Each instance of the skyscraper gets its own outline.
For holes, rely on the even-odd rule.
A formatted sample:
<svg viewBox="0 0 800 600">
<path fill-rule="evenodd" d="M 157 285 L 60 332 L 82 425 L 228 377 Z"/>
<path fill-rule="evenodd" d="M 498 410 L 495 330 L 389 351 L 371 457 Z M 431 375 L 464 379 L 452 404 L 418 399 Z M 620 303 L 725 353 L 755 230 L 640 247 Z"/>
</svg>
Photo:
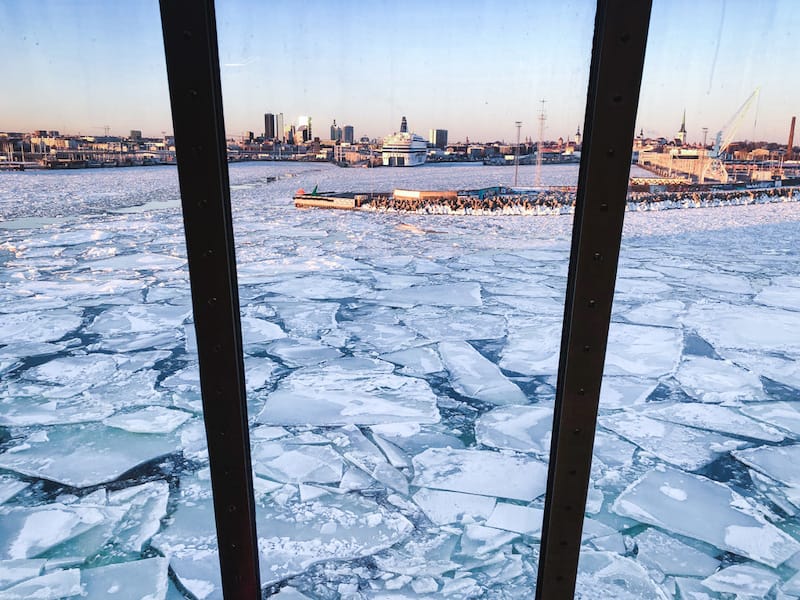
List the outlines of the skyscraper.
<svg viewBox="0 0 800 600">
<path fill-rule="evenodd" d="M 351 125 L 346 125 L 344 128 L 343 137 L 343 141 L 350 144 L 354 143 L 354 127 Z"/>
<path fill-rule="evenodd" d="M 335 118 L 333 122 L 330 129 L 330 139 L 334 141 L 342 141 L 342 127 L 337 126 Z"/>
<path fill-rule="evenodd" d="M 431 145 L 442 150 L 446 149 L 448 140 L 448 130 L 440 129 L 431 129 L 429 132 L 429 141 Z"/>
<path fill-rule="evenodd" d="M 279 141 L 284 142 L 286 141 L 286 134 L 284 124 L 284 117 L 283 113 L 278 113 L 276 117 L 276 135 Z"/>
<path fill-rule="evenodd" d="M 264 116 L 265 122 L 264 135 L 265 139 L 270 140 L 276 138 L 275 115 L 271 113 L 266 113 Z"/>
</svg>

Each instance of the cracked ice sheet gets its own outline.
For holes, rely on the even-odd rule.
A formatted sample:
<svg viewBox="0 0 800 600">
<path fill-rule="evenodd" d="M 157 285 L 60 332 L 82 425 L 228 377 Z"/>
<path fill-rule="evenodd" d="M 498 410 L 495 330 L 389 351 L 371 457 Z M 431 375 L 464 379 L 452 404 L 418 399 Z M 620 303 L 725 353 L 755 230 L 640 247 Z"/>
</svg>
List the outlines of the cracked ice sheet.
<svg viewBox="0 0 800 600">
<path fill-rule="evenodd" d="M 716 592 L 723 593 L 735 594 L 737 598 L 764 598 L 781 579 L 778 575 L 758 565 L 742 564 L 737 564 L 725 568 L 704 579 L 701 583 L 707 588 Z"/>
<path fill-rule="evenodd" d="M 789 432 L 794 439 L 800 438 L 800 405 L 793 402 L 767 402 L 759 404 L 743 406 L 739 409 L 741 412 L 755 419 L 772 425 L 782 430 Z"/>
<path fill-rule="evenodd" d="M 463 307 L 478 307 L 482 305 L 480 284 L 472 283 L 454 283 L 450 284 L 425 285 L 378 292 L 374 294 L 373 301 L 384 305 L 401 308 L 405 307 L 409 308 L 418 305 L 423 305 Z"/>
<path fill-rule="evenodd" d="M 630 412 L 626 412 L 602 417 L 598 421 L 601 426 L 612 431 L 666 462 L 690 471 L 698 470 L 714 461 L 722 454 L 747 445 L 744 441 L 732 439 L 718 434 L 654 419 Z"/>
<path fill-rule="evenodd" d="M 653 378 L 673 372 L 679 361 L 683 348 L 683 331 L 670 328 L 635 325 L 612 322 L 609 331 L 608 347 L 604 373 L 608 375 L 629 375 Z"/>
<path fill-rule="evenodd" d="M 405 422 L 420 423 L 435 423 L 439 421 L 439 413 L 436 404 L 436 397 L 426 381 L 392 374 L 393 364 L 382 361 L 365 359 L 340 359 L 323 366 L 301 368 L 281 380 L 276 390 L 268 396 L 266 404 L 256 419 L 261 423 L 276 425 L 368 425 Z"/>
<path fill-rule="evenodd" d="M 8 314 L 0 314 L 0 345 L 10 344 L 23 340 L 34 343 L 56 342 L 70 333 L 75 331 L 80 327 L 82 322 L 81 311 L 75 310 L 49 310 L 45 312 L 28 312 Z"/>
<path fill-rule="evenodd" d="M 787 437 L 778 430 L 765 424 L 744 415 L 732 408 L 716 405 L 701 405 L 690 403 L 678 403 L 666 405 L 659 403 L 645 409 L 644 414 L 649 417 L 661 420 L 725 434 L 766 441 L 779 442 Z"/>
<path fill-rule="evenodd" d="M 500 339 L 506 336 L 507 330 L 506 319 L 500 316 L 472 310 L 454 309 L 444 309 L 428 306 L 418 306 L 405 311 L 403 320 L 406 325 L 424 337 L 434 341 L 451 340 L 455 341 L 466 340 Z"/>
<path fill-rule="evenodd" d="M 443 363 L 450 375 L 450 383 L 454 390 L 464 396 L 499 405 L 508 404 L 527 404 L 527 397 L 518 386 L 505 377 L 497 366 L 482 355 L 467 342 L 439 342 L 438 349 Z"/>
<path fill-rule="evenodd" d="M 779 482 L 792 487 L 800 487 L 800 444 L 778 447 L 772 446 L 764 446 L 731 452 L 736 459 Z"/>
<path fill-rule="evenodd" d="M 767 396 L 757 374 L 737 366 L 729 361 L 712 359 L 707 357 L 689 356 L 679 366 L 674 376 L 686 393 L 690 396 L 706 403 L 730 403 L 740 401 L 758 401 L 765 400 Z"/>
<path fill-rule="evenodd" d="M 723 351 L 725 357 L 745 367 L 755 373 L 791 387 L 800 389 L 800 363 L 796 360 L 763 354 L 758 354 L 750 352 L 727 351 Z"/>
<path fill-rule="evenodd" d="M 180 451 L 180 444 L 175 436 L 148 434 L 136 434 L 97 424 L 79 426 L 55 426 L 44 432 L 35 432 L 16 445 L 9 448 L 0 457 L 0 467 L 25 475 L 49 480 L 75 487 L 88 487 L 112 481 L 138 465 Z"/>
<path fill-rule="evenodd" d="M 668 535 L 654 528 L 648 528 L 647 530 L 634 538 L 638 548 L 637 560 L 646 566 L 657 570 L 665 575 L 682 576 L 705 577 L 715 572 L 720 564 L 719 560 Z"/>
<path fill-rule="evenodd" d="M 645 570 L 634 560 L 609 552 L 583 550 L 580 554 L 576 584 L 575 597 L 581 599 L 612 598 L 616 600 L 668 600 L 667 595 L 652 580 Z"/>
<path fill-rule="evenodd" d="M 4 590 L 0 590 L 0 599 L 5 600 L 59 600 L 63 598 L 81 597 L 83 590 L 81 584 L 81 575 L 79 569 L 67 569 L 50 572 L 18 583 Z"/>
<path fill-rule="evenodd" d="M 23 490 L 27 488 L 29 484 L 7 475 L 0 475 L 0 504 L 2 504 L 16 495 Z"/>
<path fill-rule="evenodd" d="M 84 589 L 80 597 L 89 600 L 106 600 L 110 598 L 135 598 L 143 600 L 164 600 L 167 594 L 168 584 L 168 573 L 169 559 L 160 557 L 113 564 L 95 568 L 84 569 L 79 573 Z"/>
<path fill-rule="evenodd" d="M 761 355 L 766 351 L 787 353 L 793 357 L 800 357 L 800 336 L 796 335 L 800 328 L 800 312 L 750 305 L 734 305 L 722 303 L 703 302 L 693 305 L 683 319 L 685 325 L 694 329 L 714 346 L 728 349 L 748 351 Z"/>
<path fill-rule="evenodd" d="M 390 512 L 371 500 L 353 495 L 326 494 L 309 502 L 300 502 L 295 486 L 286 486 L 275 493 L 283 492 L 282 504 L 269 497 L 256 506 L 256 519 L 260 557 L 261 585 L 266 586 L 303 572 L 316 563 L 332 559 L 348 560 L 377 553 L 407 538 L 414 526 L 400 514 Z M 182 483 L 182 499 L 167 525 L 153 538 L 153 546 L 170 558 L 170 564 L 180 582 L 196 596 L 205 600 L 222 599 L 211 493 L 207 471 L 183 478 Z"/>
<path fill-rule="evenodd" d="M 530 501 L 542 495 L 545 491 L 547 475 L 547 468 L 545 464 L 529 457 L 507 455 L 489 451 L 473 450 L 456 450 L 448 448 L 431 448 L 413 457 L 414 475 L 412 486 Z"/>
<path fill-rule="evenodd" d="M 800 543 L 761 517 L 750 503 L 726 485 L 700 476 L 682 472 L 669 468 L 652 469 L 625 490 L 613 504 L 612 511 L 619 515 L 658 527 L 663 530 L 705 542 L 723 550 L 745 557 L 775 568 L 800 551 Z"/>
</svg>

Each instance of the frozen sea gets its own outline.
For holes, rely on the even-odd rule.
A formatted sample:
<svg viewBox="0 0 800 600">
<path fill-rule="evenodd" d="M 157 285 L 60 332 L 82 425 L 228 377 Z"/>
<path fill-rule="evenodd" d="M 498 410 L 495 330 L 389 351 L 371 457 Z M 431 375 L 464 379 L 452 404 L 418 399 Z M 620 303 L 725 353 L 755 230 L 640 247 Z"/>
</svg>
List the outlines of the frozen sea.
<svg viewBox="0 0 800 600">
<path fill-rule="evenodd" d="M 530 598 L 535 584 L 572 216 L 455 216 L 296 210 L 290 199 L 296 188 L 328 190 L 452 189 L 511 183 L 509 168 L 463 165 L 392 169 L 341 169 L 323 164 L 255 163 L 230 167 L 264 595 L 290 599 Z M 177 179 L 174 167 L 0 173 L 0 598 L 221 598 L 221 594 Z M 577 598 L 800 598 L 800 202 L 627 214 L 586 514 Z M 574 185 L 577 166 L 543 166 L 544 184 Z M 521 184 L 534 179 L 534 167 L 520 167 Z"/>
</svg>

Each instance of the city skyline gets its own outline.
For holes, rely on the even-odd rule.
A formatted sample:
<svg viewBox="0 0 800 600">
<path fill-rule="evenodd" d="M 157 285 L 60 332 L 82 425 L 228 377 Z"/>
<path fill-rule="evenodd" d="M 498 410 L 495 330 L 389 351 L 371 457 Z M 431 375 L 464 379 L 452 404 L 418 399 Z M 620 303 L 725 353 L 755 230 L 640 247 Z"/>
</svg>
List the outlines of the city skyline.
<svg viewBox="0 0 800 600">
<path fill-rule="evenodd" d="M 546 139 L 566 138 L 582 128 L 595 4 L 587 0 L 531 5 L 515 1 L 505 2 L 501 11 L 487 4 L 469 6 L 448 2 L 431 5 L 413 0 L 400 6 L 390 2 L 326 4 L 312 0 L 301 13 L 291 3 L 217 2 L 217 13 L 226 131 L 235 137 L 249 130 L 262 134 L 265 113 L 285 114 L 287 125 L 301 115 L 311 115 L 321 138 L 332 122 L 354 125 L 357 137 L 379 138 L 398 130 L 401 115 L 408 116 L 409 128 L 425 137 L 430 129 L 447 129 L 450 141 L 515 139 L 514 120 L 522 121 L 522 137 L 538 138 L 538 113 L 545 98 Z M 172 130 L 157 1 L 112 4 L 89 1 L 0 4 L 0 52 L 15 57 L 1 71 L 6 93 L 0 96 L 0 130 L 25 131 L 43 128 L 99 136 L 107 125 L 116 136 L 135 128 L 152 137 Z M 637 128 L 650 137 L 675 137 L 685 108 L 689 143 L 701 142 L 707 126 L 709 143 L 757 86 L 761 91 L 758 103 L 743 120 L 736 138 L 786 143 L 790 118 L 800 111 L 800 83 L 785 76 L 791 67 L 792 37 L 800 27 L 800 17 L 789 0 L 773 0 L 754 7 L 745 1 L 692 3 L 685 0 L 654 2 Z"/>
</svg>

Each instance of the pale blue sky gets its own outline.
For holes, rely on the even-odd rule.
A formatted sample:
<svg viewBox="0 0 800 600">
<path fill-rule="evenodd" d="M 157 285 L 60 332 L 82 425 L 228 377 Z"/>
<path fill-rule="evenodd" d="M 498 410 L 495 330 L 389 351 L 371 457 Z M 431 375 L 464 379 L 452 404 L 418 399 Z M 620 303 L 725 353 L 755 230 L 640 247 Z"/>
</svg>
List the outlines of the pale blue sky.
<svg viewBox="0 0 800 600">
<path fill-rule="evenodd" d="M 537 138 L 539 99 L 546 99 L 546 138 L 568 137 L 583 120 L 595 3 L 588 0 L 418 1 L 294 1 L 218 0 L 217 9 L 227 133 L 237 135 L 248 130 L 263 132 L 263 112 L 283 112 L 287 123 L 302 115 L 312 115 L 316 135 L 326 138 L 332 119 L 355 126 L 356 135 L 383 136 L 397 129 L 401 115 L 407 115 L 411 129 L 427 136 L 428 128 L 448 128 L 451 140 L 515 139 L 514 120 L 523 121 L 522 135 Z M 107 1 L 97 0 L 0 0 L 0 130 L 24 131 L 43 128 L 100 135 L 107 124 L 116 135 L 140 128 L 149 136 L 172 131 L 158 9 L 156 0 Z M 757 86 L 761 87 L 760 100 L 742 124 L 738 138 L 786 141 L 790 117 L 800 111 L 800 86 L 795 67 L 800 50 L 800 13 L 796 0 L 655 0 L 638 122 L 648 135 L 674 135 L 685 106 L 690 142 L 702 139 L 701 127 L 709 127 L 709 141 Z"/>
</svg>

